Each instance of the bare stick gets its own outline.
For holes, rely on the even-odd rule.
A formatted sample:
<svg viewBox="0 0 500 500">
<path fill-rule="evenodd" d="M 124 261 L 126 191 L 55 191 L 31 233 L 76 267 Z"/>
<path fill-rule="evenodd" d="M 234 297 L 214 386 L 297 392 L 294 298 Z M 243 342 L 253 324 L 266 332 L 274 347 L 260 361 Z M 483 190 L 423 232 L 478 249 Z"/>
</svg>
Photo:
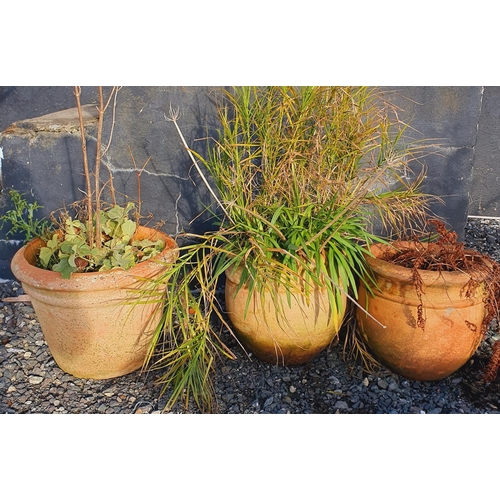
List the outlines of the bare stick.
<svg viewBox="0 0 500 500">
<path fill-rule="evenodd" d="M 86 182 L 86 189 L 88 226 L 89 240 L 89 246 L 93 248 L 93 224 L 92 220 L 93 216 L 91 183 L 86 144 L 85 133 L 83 119 L 83 114 L 80 100 L 81 92 L 81 86 L 75 86 L 74 92 L 76 99 L 78 112 L 80 127 L 84 170 Z"/>
<path fill-rule="evenodd" d="M 204 183 L 228 219 L 232 222 L 232 220 L 221 201 L 218 198 L 211 187 L 193 155 L 185 140 L 183 135 L 177 123 L 177 119 L 179 118 L 179 111 L 178 109 L 174 111 L 170 105 L 170 115 L 167 119 L 166 114 L 165 116 L 166 120 L 173 122 L 180 137 L 184 147 L 188 153 L 196 168 Z"/>
<path fill-rule="evenodd" d="M 103 152 L 103 156 L 106 154 L 110 146 L 112 139 L 114 130 L 116 114 L 117 96 L 119 91 L 122 87 L 113 87 L 112 91 L 105 106 L 105 110 L 109 105 L 113 97 L 112 115 L 111 120 L 111 127 L 108 142 Z M 113 180 L 113 176 L 112 172 L 106 162 L 105 165 L 109 174 L 109 186 L 111 201 L 113 205 L 116 205 L 116 199 Z"/>
<path fill-rule="evenodd" d="M 138 220 L 141 216 L 141 209 L 142 205 L 141 196 L 141 175 L 143 172 L 145 168 L 151 159 L 151 157 L 148 158 L 141 168 L 142 169 L 138 169 L 136 164 L 135 159 L 130 147 L 129 148 L 129 153 L 131 156 L 134 168 L 134 170 L 136 174 L 137 185 L 138 207 Z"/>
<path fill-rule="evenodd" d="M 101 202 L 100 197 L 101 193 L 100 186 L 100 175 L 101 153 L 102 135 L 104 112 L 103 95 L 102 86 L 98 86 L 99 98 L 99 104 L 98 108 L 99 118 L 97 135 L 96 148 L 95 171 L 95 200 L 96 204 L 95 209 L 96 218 L 95 225 L 95 241 L 97 249 L 102 247 L 102 238 L 100 224 L 100 214 Z"/>
<path fill-rule="evenodd" d="M 26 294 L 22 294 L 24 295 L 21 295 L 13 297 L 5 297 L 0 299 L 0 301 L 7 302 L 24 302 L 28 303 L 31 302 L 31 298 Z"/>
</svg>

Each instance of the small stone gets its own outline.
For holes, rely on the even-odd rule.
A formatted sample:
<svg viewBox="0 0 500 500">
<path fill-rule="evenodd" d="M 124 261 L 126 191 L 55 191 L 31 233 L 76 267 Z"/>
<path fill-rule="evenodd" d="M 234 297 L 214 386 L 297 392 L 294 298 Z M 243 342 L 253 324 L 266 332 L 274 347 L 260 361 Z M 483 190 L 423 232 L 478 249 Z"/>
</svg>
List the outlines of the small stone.
<svg viewBox="0 0 500 500">
<path fill-rule="evenodd" d="M 441 408 L 438 407 L 433 409 L 428 412 L 430 414 L 440 414 L 442 412 L 442 408 Z"/>
<path fill-rule="evenodd" d="M 7 349 L 7 352 L 12 353 L 19 354 L 24 352 L 24 350 L 23 349 L 15 348 L 12 347 Z"/>
<path fill-rule="evenodd" d="M 7 389 L 7 393 L 15 392 L 17 390 L 15 386 L 12 385 Z"/>
<path fill-rule="evenodd" d="M 340 409 L 348 409 L 349 407 L 347 403 L 343 401 L 337 401 L 335 405 L 335 408 Z"/>
<path fill-rule="evenodd" d="M 270 396 L 272 397 L 267 398 L 264 404 L 264 408 L 271 405 L 273 403 L 274 399 L 274 397 Z"/>
<path fill-rule="evenodd" d="M 296 387 L 292 385 L 289 389 L 290 393 L 295 393 L 296 391 Z"/>
<path fill-rule="evenodd" d="M 41 376 L 36 375 L 33 375 L 29 376 L 28 380 L 31 384 L 35 385 L 39 384 L 43 381 L 43 377 Z"/>
<path fill-rule="evenodd" d="M 26 351 L 23 356 L 25 360 L 26 359 L 29 359 L 31 356 L 31 352 L 27 351 Z"/>
<path fill-rule="evenodd" d="M 363 385 L 366 387 L 368 387 L 369 383 L 368 377 L 367 379 L 366 376 L 363 380 Z"/>
<path fill-rule="evenodd" d="M 39 346 L 43 346 L 44 345 L 44 341 L 42 340 L 37 340 L 36 342 L 35 340 L 35 345 Z"/>
<path fill-rule="evenodd" d="M 384 390 L 388 388 L 388 383 L 384 380 L 383 379 L 379 379 L 377 383 L 378 387 L 379 387 Z"/>
</svg>

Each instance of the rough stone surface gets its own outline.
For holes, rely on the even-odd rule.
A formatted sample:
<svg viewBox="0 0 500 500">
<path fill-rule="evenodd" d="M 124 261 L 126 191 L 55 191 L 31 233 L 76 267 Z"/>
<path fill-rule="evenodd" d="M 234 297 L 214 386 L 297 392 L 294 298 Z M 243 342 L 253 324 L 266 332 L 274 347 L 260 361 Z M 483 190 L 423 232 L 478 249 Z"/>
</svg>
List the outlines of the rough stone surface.
<svg viewBox="0 0 500 500">
<path fill-rule="evenodd" d="M 428 149 L 427 154 L 423 160 L 427 166 L 427 175 L 422 187 L 424 192 L 441 197 L 445 204 L 435 203 L 432 208 L 436 214 L 445 218 L 461 239 L 467 220 L 470 192 L 472 187 L 473 171 L 475 164 L 475 146 L 478 140 L 478 125 L 481 119 L 483 87 L 477 86 L 420 86 L 399 88 L 393 87 L 385 88 L 391 101 L 401 108 L 399 118 L 412 125 L 405 132 L 405 136 L 421 142 L 422 145 L 437 145 Z M 480 170 L 483 165 L 476 165 Z"/>
<path fill-rule="evenodd" d="M 342 342 L 325 351 L 312 361 L 302 366 L 284 367 L 268 365 L 244 354 L 233 339 L 227 335 L 223 338 L 239 357 L 234 361 L 220 359 L 214 377 L 216 401 L 215 412 L 226 414 L 263 413 L 270 414 L 323 414 L 333 413 L 356 414 L 473 414 L 500 412 L 500 377 L 487 386 L 481 382 L 482 373 L 494 342 L 499 338 L 492 326 L 486 337 L 473 357 L 465 366 L 444 380 L 433 382 L 411 381 L 383 369 L 376 373 L 365 373 L 359 364 L 351 367 L 343 361 Z M 161 387 L 155 385 L 155 374 L 136 372 L 119 378 L 99 381 L 79 379 L 65 373 L 57 367 L 49 352 L 32 308 L 29 303 L 0 301 L 0 413 L 52 413 L 143 414 L 158 413 L 164 410 L 168 393 L 160 397 Z M 489 221 L 473 221 L 467 225 L 466 238 L 468 245 L 490 255 L 500 262 L 500 223 Z M 0 298 L 19 295 L 23 291 L 15 281 L 2 281 L 0 285 Z M 180 404 L 171 409 L 171 413 L 199 413 L 192 402 L 188 409 Z"/>
<path fill-rule="evenodd" d="M 484 88 L 481 118 L 479 125 L 477 143 L 475 148 L 476 152 L 475 163 L 473 174 L 473 181 L 470 194 L 470 215 L 483 216 L 500 217 L 500 198 L 499 194 L 500 174 L 498 153 L 500 149 L 500 86 L 489 86 Z"/>
</svg>

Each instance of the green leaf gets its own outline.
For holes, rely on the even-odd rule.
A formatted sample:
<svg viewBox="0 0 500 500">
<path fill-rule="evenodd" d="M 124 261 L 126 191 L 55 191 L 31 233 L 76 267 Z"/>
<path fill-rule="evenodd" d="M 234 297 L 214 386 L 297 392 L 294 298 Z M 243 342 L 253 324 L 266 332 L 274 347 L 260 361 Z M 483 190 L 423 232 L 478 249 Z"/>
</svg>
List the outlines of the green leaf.
<svg viewBox="0 0 500 500">
<path fill-rule="evenodd" d="M 130 241 L 135 233 L 136 229 L 136 223 L 133 221 L 129 219 L 130 220 L 127 220 L 121 224 L 121 232 L 123 237 L 126 242 Z"/>
<path fill-rule="evenodd" d="M 50 261 L 57 249 L 59 241 L 57 234 L 54 234 L 51 239 L 47 241 L 47 246 L 41 248 L 39 255 L 40 263 L 42 264 L 43 268 L 48 269 Z"/>
<path fill-rule="evenodd" d="M 124 269 L 128 269 L 135 264 L 135 256 L 129 245 L 124 252 L 120 252 L 116 251 L 112 253 L 111 260 L 111 264 L 113 268 L 118 267 Z"/>
<path fill-rule="evenodd" d="M 52 267 L 52 270 L 55 271 L 60 272 L 63 278 L 68 279 L 70 278 L 72 273 L 77 271 L 77 268 L 69 263 L 68 258 L 64 257 L 56 264 Z"/>
</svg>

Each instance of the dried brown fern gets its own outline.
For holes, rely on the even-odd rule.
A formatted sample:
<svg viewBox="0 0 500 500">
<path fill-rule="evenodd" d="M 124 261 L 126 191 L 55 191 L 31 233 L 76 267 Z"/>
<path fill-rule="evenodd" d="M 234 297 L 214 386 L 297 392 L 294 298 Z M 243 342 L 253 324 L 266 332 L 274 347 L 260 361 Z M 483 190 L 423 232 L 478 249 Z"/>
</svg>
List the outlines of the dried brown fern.
<svg viewBox="0 0 500 500">
<path fill-rule="evenodd" d="M 486 291 L 484 302 L 486 313 L 481 326 L 481 332 L 484 337 L 492 320 L 500 318 L 498 305 L 500 298 L 500 265 L 488 256 L 472 249 L 466 248 L 464 243 L 458 241 L 458 236 L 456 232 L 448 231 L 442 221 L 431 219 L 428 224 L 434 226 L 436 232 L 429 232 L 426 243 L 422 243 L 422 238 L 414 237 L 415 246 L 405 249 L 398 249 L 396 254 L 392 248 L 381 255 L 380 259 L 411 269 L 416 292 L 420 302 L 417 311 L 417 326 L 423 329 L 425 325 L 423 310 L 422 296 L 425 292 L 422 279 L 419 270 L 429 270 L 441 272 L 458 271 L 468 274 L 470 278 L 464 289 L 464 296 L 469 297 L 480 284 L 484 284 Z M 500 340 L 494 344 L 492 355 L 484 373 L 483 381 L 487 383 L 494 380 L 500 367 Z M 355 339 L 351 347 L 362 359 L 366 369 L 373 368 L 373 362 L 367 355 L 368 350 L 359 335 L 353 335 Z M 472 330 L 476 330 L 476 325 L 466 324 Z"/>
</svg>

